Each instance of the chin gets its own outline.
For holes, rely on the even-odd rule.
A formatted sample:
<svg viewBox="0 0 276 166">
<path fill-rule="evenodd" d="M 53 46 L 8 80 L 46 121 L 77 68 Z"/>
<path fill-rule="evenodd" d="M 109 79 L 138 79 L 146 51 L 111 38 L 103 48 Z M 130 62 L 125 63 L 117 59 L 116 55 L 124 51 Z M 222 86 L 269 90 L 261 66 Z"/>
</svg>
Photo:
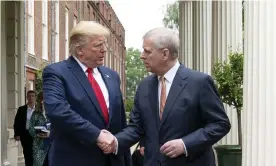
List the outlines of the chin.
<svg viewBox="0 0 276 166">
<path fill-rule="evenodd" d="M 105 62 L 101 61 L 96 64 L 100 66 L 104 65 L 104 63 Z"/>
<path fill-rule="evenodd" d="M 151 72 L 151 68 L 146 67 L 146 71 L 149 72 Z"/>
</svg>

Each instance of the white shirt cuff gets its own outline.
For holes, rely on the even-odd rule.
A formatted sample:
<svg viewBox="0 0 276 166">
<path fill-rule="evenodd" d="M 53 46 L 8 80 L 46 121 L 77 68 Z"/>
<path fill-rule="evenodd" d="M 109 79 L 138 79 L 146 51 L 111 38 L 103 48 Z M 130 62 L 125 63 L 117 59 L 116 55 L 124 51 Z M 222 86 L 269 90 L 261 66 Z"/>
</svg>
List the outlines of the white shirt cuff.
<svg viewBox="0 0 276 166">
<path fill-rule="evenodd" d="M 116 148 L 114 154 L 117 155 L 118 151 L 118 141 L 116 137 L 115 136 Z"/>
<path fill-rule="evenodd" d="M 188 157 L 188 153 L 184 142 L 183 139 L 181 139 L 184 147 L 184 152 L 185 150 L 184 154 L 187 156 L 185 157 Z"/>
</svg>

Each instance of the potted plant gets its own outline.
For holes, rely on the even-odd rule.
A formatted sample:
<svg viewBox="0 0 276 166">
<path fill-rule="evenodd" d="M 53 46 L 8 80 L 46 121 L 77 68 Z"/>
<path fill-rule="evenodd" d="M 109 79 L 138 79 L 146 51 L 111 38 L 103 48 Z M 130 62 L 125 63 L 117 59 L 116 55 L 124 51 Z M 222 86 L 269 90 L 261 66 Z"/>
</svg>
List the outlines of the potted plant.
<svg viewBox="0 0 276 166">
<path fill-rule="evenodd" d="M 221 166 L 241 166 L 242 162 L 242 140 L 241 113 L 243 105 L 243 53 L 235 52 L 230 52 L 227 60 L 221 62 L 217 61 L 214 66 L 212 73 L 219 93 L 222 101 L 230 106 L 234 107 L 237 112 L 238 130 L 238 145 L 219 145 L 215 147 L 217 153 L 218 165 Z"/>
</svg>

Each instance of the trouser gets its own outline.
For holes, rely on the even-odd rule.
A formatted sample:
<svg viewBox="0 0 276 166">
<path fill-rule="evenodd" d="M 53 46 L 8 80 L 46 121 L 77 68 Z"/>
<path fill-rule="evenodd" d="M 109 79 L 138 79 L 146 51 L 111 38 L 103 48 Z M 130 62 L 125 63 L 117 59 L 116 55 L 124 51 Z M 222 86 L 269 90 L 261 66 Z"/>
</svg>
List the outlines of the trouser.
<svg viewBox="0 0 276 166">
<path fill-rule="evenodd" d="M 23 151 L 25 162 L 25 166 L 33 166 L 33 139 L 29 133 L 25 133 L 24 135 L 20 136 L 21 146 L 22 144 Z"/>
<path fill-rule="evenodd" d="M 48 158 L 48 152 L 47 154 L 44 161 L 43 166 L 48 166 L 49 165 Z"/>
</svg>

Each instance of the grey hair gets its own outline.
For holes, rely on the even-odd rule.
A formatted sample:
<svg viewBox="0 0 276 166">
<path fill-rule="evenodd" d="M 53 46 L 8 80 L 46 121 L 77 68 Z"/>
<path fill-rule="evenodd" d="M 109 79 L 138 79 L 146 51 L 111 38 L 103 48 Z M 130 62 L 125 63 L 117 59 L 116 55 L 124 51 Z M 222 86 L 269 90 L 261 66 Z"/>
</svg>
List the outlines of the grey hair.
<svg viewBox="0 0 276 166">
<path fill-rule="evenodd" d="M 70 33 L 69 50 L 70 54 L 72 55 L 76 55 L 76 47 L 85 45 L 89 42 L 91 37 L 96 36 L 103 36 L 108 37 L 110 33 L 110 31 L 105 27 L 98 23 L 94 21 L 81 21 L 73 28 L 72 29 Z"/>
<path fill-rule="evenodd" d="M 173 57 L 178 57 L 179 49 L 180 45 L 180 41 L 178 32 L 172 29 L 168 28 L 156 28 L 149 31 L 143 36 L 143 40 L 148 39 L 152 40 L 152 41 L 158 49 L 163 48 L 167 48 L 169 51 L 172 56 L 173 54 Z"/>
</svg>

